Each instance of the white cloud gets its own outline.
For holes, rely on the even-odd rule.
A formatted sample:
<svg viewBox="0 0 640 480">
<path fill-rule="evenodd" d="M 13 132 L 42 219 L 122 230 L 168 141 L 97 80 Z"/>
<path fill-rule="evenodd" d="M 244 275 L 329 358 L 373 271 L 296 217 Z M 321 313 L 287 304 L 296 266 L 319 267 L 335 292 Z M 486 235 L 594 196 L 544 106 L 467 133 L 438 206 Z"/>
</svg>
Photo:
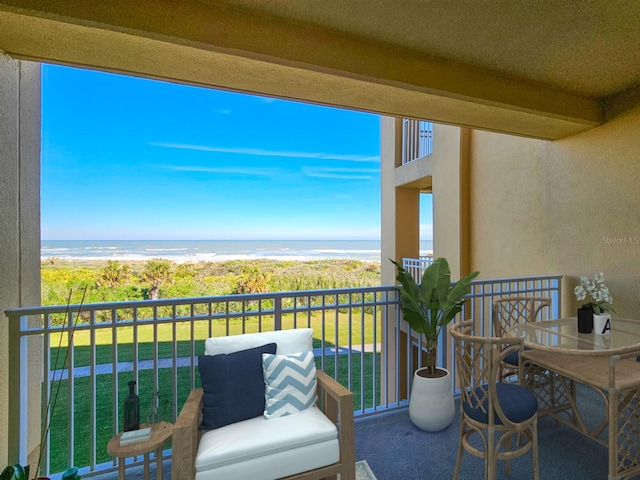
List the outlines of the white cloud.
<svg viewBox="0 0 640 480">
<path fill-rule="evenodd" d="M 351 179 L 354 180 L 375 180 L 379 174 L 379 169 L 355 168 L 340 168 L 304 167 L 302 172 L 305 176 L 319 178 Z M 364 174 L 373 174 L 371 175 L 362 175 Z"/>
<path fill-rule="evenodd" d="M 183 166 L 159 165 L 159 168 L 162 168 L 177 171 L 212 173 L 214 173 L 244 175 L 255 176 L 275 176 L 279 173 L 277 169 L 259 168 L 245 168 L 223 167 L 220 168 L 216 167 Z"/>
<path fill-rule="evenodd" d="M 347 180 L 373 180 L 376 178 L 372 176 L 358 175 L 338 174 L 326 173 L 318 173 L 314 174 L 306 175 L 308 176 L 318 178 L 344 179 Z"/>
<path fill-rule="evenodd" d="M 268 156 L 294 158 L 301 158 L 327 160 L 335 160 L 361 162 L 380 162 L 379 156 L 349 155 L 328 153 L 308 152 L 274 151 L 261 149 L 233 148 L 215 147 L 200 145 L 181 144 L 176 143 L 150 142 L 151 145 L 167 148 L 214 152 L 221 153 L 239 154 L 259 156 Z"/>
</svg>

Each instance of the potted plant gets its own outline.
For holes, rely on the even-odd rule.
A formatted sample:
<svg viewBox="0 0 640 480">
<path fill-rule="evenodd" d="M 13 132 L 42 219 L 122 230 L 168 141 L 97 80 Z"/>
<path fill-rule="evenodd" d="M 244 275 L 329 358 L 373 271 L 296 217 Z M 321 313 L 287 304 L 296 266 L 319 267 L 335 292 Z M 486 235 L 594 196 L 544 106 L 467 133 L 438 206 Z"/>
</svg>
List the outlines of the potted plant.
<svg viewBox="0 0 640 480">
<path fill-rule="evenodd" d="M 579 333 L 589 333 L 594 329 L 596 334 L 602 334 L 610 331 L 611 312 L 615 313 L 615 310 L 609 305 L 613 301 L 608 287 L 605 283 L 605 278 L 603 273 L 596 273 L 592 281 L 587 277 L 583 275 L 580 279 L 580 284 L 575 287 L 574 293 L 578 301 L 582 301 L 588 298 L 588 302 L 583 304 L 578 310 L 578 329 Z"/>
<path fill-rule="evenodd" d="M 419 285 L 405 269 L 395 261 L 391 260 L 397 269 L 396 279 L 401 284 L 396 286 L 400 294 L 400 305 L 404 320 L 408 322 L 412 330 L 424 336 L 426 351 L 426 366 L 415 371 L 409 406 L 410 418 L 416 426 L 428 431 L 438 431 L 449 425 L 453 419 L 455 412 L 452 387 L 449 372 L 445 369 L 437 366 L 437 356 L 438 344 L 441 328 L 451 322 L 460 311 L 466 300 L 464 296 L 469 293 L 471 282 L 478 276 L 479 272 L 473 272 L 454 284 L 450 280 L 451 272 L 446 258 L 437 258 L 424 271 Z"/>
</svg>

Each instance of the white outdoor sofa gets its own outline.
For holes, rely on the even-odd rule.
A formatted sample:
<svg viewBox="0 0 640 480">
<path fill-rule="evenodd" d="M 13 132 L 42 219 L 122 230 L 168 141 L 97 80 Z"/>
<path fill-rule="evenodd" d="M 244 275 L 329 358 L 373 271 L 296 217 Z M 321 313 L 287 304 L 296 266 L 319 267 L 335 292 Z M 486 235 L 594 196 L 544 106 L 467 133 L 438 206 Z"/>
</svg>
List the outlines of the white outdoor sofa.
<svg viewBox="0 0 640 480">
<path fill-rule="evenodd" d="M 339 473 L 342 480 L 355 480 L 353 394 L 331 377 L 317 370 L 317 401 L 315 405 L 293 414 L 268 419 L 261 415 L 207 431 L 200 430 L 203 407 L 203 388 L 192 390 L 174 426 L 172 434 L 172 480 L 272 480 L 280 478 L 295 479 L 335 479 Z M 213 338 L 206 341 L 205 355 L 227 355 L 272 343 L 277 345 L 276 355 L 282 355 L 312 351 L 312 329 L 297 329 Z"/>
</svg>

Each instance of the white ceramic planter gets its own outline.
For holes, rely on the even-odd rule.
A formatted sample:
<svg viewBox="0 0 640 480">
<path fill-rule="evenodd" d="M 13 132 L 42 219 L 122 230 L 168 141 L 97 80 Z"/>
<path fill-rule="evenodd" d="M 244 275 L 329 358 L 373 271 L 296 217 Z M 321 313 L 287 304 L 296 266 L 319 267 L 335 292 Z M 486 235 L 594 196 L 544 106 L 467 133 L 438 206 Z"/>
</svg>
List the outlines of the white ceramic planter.
<svg viewBox="0 0 640 480">
<path fill-rule="evenodd" d="M 601 314 L 593 314 L 593 330 L 594 334 L 599 335 L 605 335 L 611 333 L 611 315 L 608 313 Z"/>
<path fill-rule="evenodd" d="M 436 432 L 442 430 L 451 424 L 455 415 L 455 406 L 454 402 L 451 375 L 447 370 L 443 369 L 447 373 L 444 377 L 430 378 L 420 376 L 419 372 L 427 368 L 422 368 L 414 372 L 409 404 L 409 413 L 412 423 L 422 430 L 432 432 Z"/>
</svg>

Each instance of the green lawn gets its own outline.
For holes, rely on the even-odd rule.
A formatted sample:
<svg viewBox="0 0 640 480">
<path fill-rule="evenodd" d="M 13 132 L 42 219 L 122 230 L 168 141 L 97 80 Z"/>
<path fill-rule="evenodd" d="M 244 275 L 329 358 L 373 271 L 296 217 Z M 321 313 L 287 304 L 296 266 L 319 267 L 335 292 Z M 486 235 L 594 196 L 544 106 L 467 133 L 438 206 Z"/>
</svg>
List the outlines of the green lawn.
<svg viewBox="0 0 640 480">
<path fill-rule="evenodd" d="M 363 333 L 360 323 L 360 314 L 354 315 L 355 320 L 350 332 L 347 326 L 351 323 L 348 314 L 339 314 L 337 320 L 333 315 L 324 321 L 321 315 L 316 312 L 308 319 L 297 319 L 297 328 L 308 326 L 313 329 L 315 338 L 319 339 L 323 331 L 329 347 L 335 344 L 336 338 L 335 324 L 338 324 L 338 345 L 348 345 L 350 337 L 355 346 L 361 343 L 364 334 L 364 344 L 373 343 L 373 322 L 372 315 L 366 313 Z M 204 340 L 211 336 L 227 336 L 227 324 L 222 319 L 213 321 L 199 321 L 194 324 L 192 335 L 190 323 L 178 323 L 175 327 L 175 335 L 177 346 L 177 356 L 191 356 L 191 338 L 195 339 L 192 351 L 197 355 L 204 353 Z M 137 328 L 138 342 L 138 360 L 146 360 L 156 358 L 168 358 L 173 356 L 174 324 L 160 324 L 155 332 L 153 325 L 142 325 Z M 95 364 L 111 363 L 113 359 L 113 339 L 111 326 L 95 332 L 96 356 Z M 90 335 L 88 331 L 77 330 L 74 335 L 74 366 L 90 366 Z M 117 327 L 118 356 L 117 362 L 133 361 L 133 338 L 134 328 L 130 326 Z M 269 330 L 264 321 L 261 326 L 255 318 L 244 321 L 232 320 L 228 325 L 229 335 Z M 57 335 L 52 335 L 51 364 L 53 369 L 58 351 L 57 345 L 62 345 L 57 364 L 61 366 L 66 352 L 67 338 L 64 334 L 61 342 Z M 294 319 L 292 315 L 284 315 L 282 322 L 282 329 L 294 328 Z M 157 356 L 154 349 L 153 337 L 157 335 L 158 349 Z M 378 319 L 376 327 L 378 333 L 376 339 L 381 339 L 380 330 L 380 320 Z M 313 346 L 320 347 L 320 340 L 315 340 Z"/>
</svg>

